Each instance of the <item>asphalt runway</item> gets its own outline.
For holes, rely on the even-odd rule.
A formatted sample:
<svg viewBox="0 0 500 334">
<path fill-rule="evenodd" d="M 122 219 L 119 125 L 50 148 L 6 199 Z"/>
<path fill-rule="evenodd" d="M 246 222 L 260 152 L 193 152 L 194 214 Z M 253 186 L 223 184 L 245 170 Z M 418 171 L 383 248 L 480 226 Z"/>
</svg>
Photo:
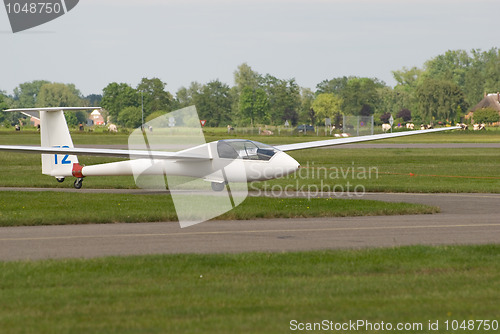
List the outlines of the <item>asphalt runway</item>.
<svg viewBox="0 0 500 334">
<path fill-rule="evenodd" d="M 88 258 L 115 255 L 168 254 L 179 253 L 212 253 L 257 251 L 274 252 L 309 250 L 399 246 L 419 244 L 427 245 L 475 244 L 500 243 L 500 194 L 405 194 L 368 193 L 361 198 L 397 202 L 411 202 L 441 206 L 442 213 L 430 215 L 382 216 L 334 218 L 288 219 L 266 219 L 247 221 L 208 221 L 182 230 L 177 222 L 156 223 L 48 226 L 0 228 L 0 260 L 16 260 L 60 258 Z M 290 194 L 299 196 L 304 194 Z"/>
</svg>

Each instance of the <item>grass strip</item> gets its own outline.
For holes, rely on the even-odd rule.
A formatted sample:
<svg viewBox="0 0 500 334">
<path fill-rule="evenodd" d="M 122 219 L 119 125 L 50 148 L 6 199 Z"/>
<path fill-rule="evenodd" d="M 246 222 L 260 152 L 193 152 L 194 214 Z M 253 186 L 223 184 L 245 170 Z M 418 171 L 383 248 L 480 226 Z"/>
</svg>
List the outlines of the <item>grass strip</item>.
<svg viewBox="0 0 500 334">
<path fill-rule="evenodd" d="M 445 330 L 444 322 L 456 320 L 499 320 L 500 278 L 500 245 L 483 245 L 478 246 L 450 246 L 440 247 L 416 246 L 382 249 L 301 252 L 293 253 L 258 253 L 199 255 L 168 255 L 109 258 L 13 262 L 0 262 L 0 329 L 5 333 L 290 333 L 290 321 L 294 319 L 303 323 L 327 320 L 340 323 L 359 320 L 397 324 L 401 322 L 423 323 L 424 331 L 404 331 L 418 333 L 452 333 Z M 439 331 L 427 331 L 428 320 L 439 321 Z M 376 332 L 362 329 L 358 332 Z"/>
<path fill-rule="evenodd" d="M 281 179 L 264 182 L 251 182 L 250 190 L 269 190 L 275 187 L 286 188 L 290 190 L 300 190 L 312 184 L 322 191 L 347 191 L 350 183 L 351 191 L 358 186 L 366 191 L 399 192 L 477 192 L 498 193 L 500 189 L 500 157 L 499 150 L 494 148 L 434 149 L 350 149 L 347 145 L 339 150 L 317 149 L 289 152 L 304 168 L 296 173 Z M 0 186 L 21 187 L 44 187 L 65 188 L 72 187 L 73 178 L 69 178 L 65 182 L 60 184 L 52 177 L 41 174 L 40 156 L 0 152 Z M 87 177 L 84 181 L 84 188 L 136 188 L 133 176 L 115 176 L 113 177 Z M 80 159 L 82 164 L 90 165 L 113 161 L 115 160 L 87 156 Z M 431 177 L 427 175 L 441 175 L 444 177 Z"/>
<path fill-rule="evenodd" d="M 382 140 L 376 142 L 383 143 L 496 143 L 500 142 L 500 128 L 491 127 L 486 131 L 449 131 Z M 255 128 L 253 133 L 250 131 L 238 131 L 231 134 L 227 134 L 227 128 L 207 128 L 203 129 L 205 138 L 207 142 L 223 139 L 240 138 L 249 139 L 258 141 L 273 145 L 282 144 L 288 144 L 309 141 L 329 139 L 335 138 L 329 135 L 325 135 L 324 129 L 321 129 L 318 134 L 299 134 L 288 131 L 275 132 L 275 135 L 269 136 L 257 135 L 259 129 Z M 70 131 L 72 138 L 75 145 L 127 145 L 131 129 L 127 131 L 117 133 L 101 132 L 82 132 L 75 130 Z M 0 128 L 0 143 L 4 145 L 40 145 L 40 133 L 33 129 L 24 129 L 20 132 L 16 132 L 13 128 L 10 129 Z"/>
<path fill-rule="evenodd" d="M 177 221 L 171 195 L 103 194 L 47 192 L 0 192 L 0 226 L 45 225 L 98 223 L 135 222 Z M 387 203 L 378 201 L 322 198 L 309 199 L 293 198 L 288 199 L 274 198 L 249 197 L 241 205 L 216 219 L 235 220 L 261 218 L 325 217 L 334 216 L 387 215 L 410 214 L 425 214 L 438 212 L 440 208 L 416 204 L 404 203 Z"/>
</svg>

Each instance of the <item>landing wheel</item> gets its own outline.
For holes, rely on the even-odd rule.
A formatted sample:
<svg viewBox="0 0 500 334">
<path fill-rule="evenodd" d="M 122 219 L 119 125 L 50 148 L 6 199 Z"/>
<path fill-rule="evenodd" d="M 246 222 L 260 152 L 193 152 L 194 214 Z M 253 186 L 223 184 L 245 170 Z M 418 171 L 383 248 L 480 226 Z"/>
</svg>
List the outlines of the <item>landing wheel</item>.
<svg viewBox="0 0 500 334">
<path fill-rule="evenodd" d="M 226 183 L 224 182 L 220 183 L 216 182 L 211 182 L 211 187 L 213 191 L 219 192 L 224 190 Z"/>
<path fill-rule="evenodd" d="M 65 181 L 65 180 L 64 176 L 63 178 L 56 178 L 57 182 L 61 183 Z"/>
<path fill-rule="evenodd" d="M 83 184 L 83 178 L 77 178 L 74 182 L 74 187 L 77 189 L 81 189 Z"/>
</svg>

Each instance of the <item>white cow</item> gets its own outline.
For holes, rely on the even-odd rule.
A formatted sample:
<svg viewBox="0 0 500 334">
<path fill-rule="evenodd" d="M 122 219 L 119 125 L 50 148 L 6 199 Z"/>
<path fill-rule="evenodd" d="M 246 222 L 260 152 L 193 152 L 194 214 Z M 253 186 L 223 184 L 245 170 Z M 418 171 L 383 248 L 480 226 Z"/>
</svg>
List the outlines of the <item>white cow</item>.
<svg viewBox="0 0 500 334">
<path fill-rule="evenodd" d="M 117 126 L 114 124 L 109 124 L 108 127 L 108 131 L 111 132 L 117 132 Z"/>
<path fill-rule="evenodd" d="M 473 125 L 474 132 L 475 131 L 477 131 L 485 129 L 485 124 L 481 123 L 483 124 L 477 124 L 477 123 Z"/>
<path fill-rule="evenodd" d="M 406 129 L 414 130 L 414 125 L 415 127 L 414 123 L 406 123 Z"/>
<path fill-rule="evenodd" d="M 391 129 L 391 125 L 389 124 L 382 124 L 382 128 L 383 132 L 386 132 L 390 130 Z"/>
</svg>

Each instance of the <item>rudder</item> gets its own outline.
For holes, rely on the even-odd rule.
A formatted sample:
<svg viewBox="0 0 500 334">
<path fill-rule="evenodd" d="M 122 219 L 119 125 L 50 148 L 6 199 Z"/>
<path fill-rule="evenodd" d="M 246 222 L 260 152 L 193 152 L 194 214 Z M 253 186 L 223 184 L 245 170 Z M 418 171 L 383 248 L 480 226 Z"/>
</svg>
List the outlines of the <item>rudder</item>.
<svg viewBox="0 0 500 334">
<path fill-rule="evenodd" d="M 72 148 L 74 147 L 64 114 L 64 110 L 40 110 L 40 121 L 41 143 L 41 147 L 65 147 Z M 73 163 L 78 163 L 78 159 L 76 155 L 50 154 L 42 154 L 42 173 L 48 175 L 60 178 L 72 176 Z"/>
</svg>

